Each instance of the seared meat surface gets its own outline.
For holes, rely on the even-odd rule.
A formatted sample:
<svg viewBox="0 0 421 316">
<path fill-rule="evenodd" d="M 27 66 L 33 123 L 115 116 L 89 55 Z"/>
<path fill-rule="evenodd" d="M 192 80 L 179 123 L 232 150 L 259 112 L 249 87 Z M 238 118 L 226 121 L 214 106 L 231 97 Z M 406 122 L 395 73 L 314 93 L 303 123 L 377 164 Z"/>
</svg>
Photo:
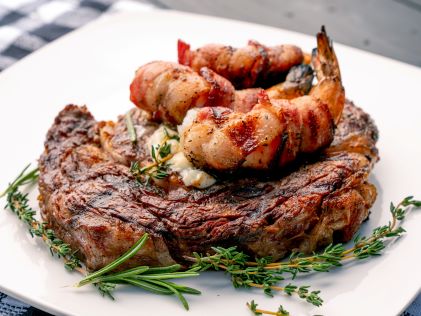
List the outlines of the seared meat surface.
<svg viewBox="0 0 421 316">
<path fill-rule="evenodd" d="M 183 261 L 183 257 L 195 251 L 203 253 L 210 251 L 211 246 L 237 246 L 251 255 L 260 256 L 270 255 L 276 260 L 293 250 L 310 252 L 333 241 L 349 241 L 367 215 L 376 197 L 376 188 L 366 179 L 378 158 L 375 146 L 377 139 L 377 129 L 367 114 L 347 101 L 342 120 L 338 126 L 333 144 L 321 153 L 291 167 L 286 171 L 270 178 L 263 175 L 236 175 L 229 179 L 220 179 L 218 183 L 204 190 L 193 189 L 174 185 L 163 188 L 139 184 L 129 171 L 130 161 L 147 159 L 143 143 L 157 126 L 148 122 L 140 110 L 132 109 L 132 115 L 139 139 L 137 146 L 130 143 L 123 116 L 116 123 L 97 122 L 84 106 L 67 105 L 59 114 L 48 132 L 44 152 L 39 160 L 40 172 L 39 186 L 41 195 L 40 202 L 43 217 L 60 238 L 70 244 L 90 269 L 94 270 L 100 268 L 118 257 L 147 231 L 151 236 L 147 244 L 128 264 L 165 265 Z"/>
</svg>

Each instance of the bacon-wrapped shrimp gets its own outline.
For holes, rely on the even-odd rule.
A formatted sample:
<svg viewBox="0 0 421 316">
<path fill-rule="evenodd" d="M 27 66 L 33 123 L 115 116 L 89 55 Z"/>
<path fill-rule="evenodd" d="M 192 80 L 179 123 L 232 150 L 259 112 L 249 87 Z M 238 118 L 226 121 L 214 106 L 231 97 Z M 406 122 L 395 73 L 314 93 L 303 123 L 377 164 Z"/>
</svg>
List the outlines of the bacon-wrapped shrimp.
<svg viewBox="0 0 421 316">
<path fill-rule="evenodd" d="M 188 44 L 179 39 L 178 44 L 178 60 L 180 64 L 190 66 L 193 70 L 198 71 L 203 67 L 208 67 L 220 75 L 228 79 L 238 89 L 242 89 L 260 86 L 269 86 L 274 83 L 282 81 L 290 68 L 303 62 L 304 56 L 302 51 L 299 47 L 292 45 L 280 45 L 271 47 L 267 47 L 255 41 L 249 41 L 247 46 L 240 48 L 215 44 L 208 44 L 196 50 L 191 50 Z"/>
<path fill-rule="evenodd" d="M 130 87 L 132 102 L 138 107 L 151 113 L 154 120 L 174 124 L 180 124 L 189 108 L 209 106 L 218 106 L 227 107 L 240 112 L 247 112 L 256 105 L 261 88 L 252 88 L 240 90 L 235 90 L 232 84 L 226 79 L 205 67 L 197 73 L 188 67 L 174 63 L 161 61 L 155 61 L 144 65 L 137 70 L 136 75 Z M 266 90 L 270 98 L 277 98 L 290 99 L 307 94 L 311 86 L 313 78 L 311 66 L 303 64 L 290 68 L 285 81 Z"/>
<path fill-rule="evenodd" d="M 193 109 L 196 113 L 188 113 L 185 121 L 182 126 L 181 141 L 185 155 L 197 166 L 218 170 L 231 170 L 242 167 L 256 169 L 268 169 L 272 167 L 281 167 L 294 160 L 301 153 L 312 153 L 330 144 L 333 139 L 335 125 L 340 119 L 345 99 L 338 63 L 332 47 L 323 27 L 322 31 L 317 34 L 317 50 L 313 50 L 312 63 L 317 76 L 318 82 L 311 90 L 309 95 L 298 97 L 290 100 L 286 99 L 270 100 L 265 92 L 260 92 L 258 104 L 250 111 L 246 113 L 237 112 L 227 108 L 216 107 L 212 108 Z"/>
<path fill-rule="evenodd" d="M 194 71 L 189 67 L 170 62 L 159 61 L 155 61 L 144 65 L 137 70 L 135 77 L 130 86 L 130 99 L 138 107 L 151 113 L 154 120 L 172 124 L 180 124 L 190 108 L 209 106 L 221 106 L 231 108 L 236 111 L 248 111 L 257 103 L 257 94 L 263 89 L 247 89 L 237 93 L 232 84 L 227 80 L 206 67 L 202 68 L 198 73 Z"/>
</svg>

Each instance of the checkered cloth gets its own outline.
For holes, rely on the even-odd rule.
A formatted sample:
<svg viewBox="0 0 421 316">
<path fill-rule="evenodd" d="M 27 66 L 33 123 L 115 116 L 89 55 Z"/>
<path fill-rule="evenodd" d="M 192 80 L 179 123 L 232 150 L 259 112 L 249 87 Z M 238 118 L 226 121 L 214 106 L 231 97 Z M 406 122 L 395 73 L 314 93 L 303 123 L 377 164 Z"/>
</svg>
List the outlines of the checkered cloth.
<svg viewBox="0 0 421 316">
<path fill-rule="evenodd" d="M 149 10 L 153 8 L 146 0 L 142 0 L 142 5 L 138 2 L 111 0 L 0 0 L 0 71 L 48 43 L 95 19 L 105 13 L 113 11 L 136 10 Z M 49 315 L 26 304 L 16 300 L 0 292 L 0 316 L 7 315 L 25 316 L 36 315 Z M 401 316 L 421 316 L 421 294 L 407 309 Z M 156 6 L 166 7 L 157 0 L 148 0 Z"/>
<path fill-rule="evenodd" d="M 15 62 L 48 43 L 95 19 L 106 12 L 121 10 L 127 10 L 147 8 L 152 8 L 152 6 L 147 4 L 143 4 L 126 1 L 104 0 L 0 0 L 0 71 L 11 65 Z"/>
</svg>

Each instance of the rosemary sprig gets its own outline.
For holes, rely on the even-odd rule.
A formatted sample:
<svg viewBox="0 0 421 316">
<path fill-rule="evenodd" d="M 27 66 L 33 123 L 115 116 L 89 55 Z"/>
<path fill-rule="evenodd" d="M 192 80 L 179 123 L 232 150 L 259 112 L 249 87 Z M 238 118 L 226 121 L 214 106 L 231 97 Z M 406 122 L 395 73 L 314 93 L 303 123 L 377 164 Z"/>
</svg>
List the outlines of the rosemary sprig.
<svg viewBox="0 0 421 316">
<path fill-rule="evenodd" d="M 118 272 L 112 273 L 113 270 L 132 257 L 139 251 L 146 242 L 148 238 L 147 232 L 123 255 L 103 268 L 95 272 L 88 274 L 77 257 L 76 252 L 72 251 L 69 244 L 65 243 L 54 234 L 53 230 L 49 229 L 46 224 L 39 221 L 35 218 L 36 211 L 29 206 L 28 196 L 18 190 L 21 186 L 36 182 L 39 176 L 37 168 L 27 172 L 29 164 L 10 185 L 2 195 L 7 194 L 7 202 L 6 207 L 16 214 L 19 218 L 28 225 L 31 236 L 41 237 L 44 242 L 49 246 L 51 254 L 64 259 L 65 269 L 72 270 L 76 270 L 85 276 L 77 285 L 79 287 L 89 284 L 93 284 L 103 296 L 107 296 L 114 300 L 112 293 L 118 284 L 123 284 L 135 286 L 156 294 L 173 295 L 177 296 L 185 308 L 189 308 L 188 304 L 183 294 L 202 294 L 198 290 L 168 281 L 170 279 L 177 279 L 198 276 L 199 274 L 193 269 L 183 272 L 179 272 L 181 266 L 177 264 L 165 267 L 158 267 L 154 268 L 146 266 L 140 266 L 130 269 Z"/>
<path fill-rule="evenodd" d="M 191 294 L 202 294 L 198 290 L 168 281 L 168 279 L 177 279 L 181 278 L 194 277 L 199 275 L 197 272 L 192 270 L 184 272 L 179 272 L 181 266 L 177 264 L 165 267 L 153 268 L 146 266 L 139 266 L 134 268 L 111 274 L 109 273 L 128 260 L 136 254 L 144 245 L 147 241 L 148 235 L 146 232 L 126 253 L 111 263 L 99 270 L 88 275 L 79 282 L 76 286 L 80 287 L 89 284 L 93 284 L 97 286 L 103 295 L 107 296 L 114 299 L 112 293 L 117 284 L 129 284 L 157 294 L 169 295 L 174 294 L 182 303 L 185 309 L 189 309 L 188 303 L 182 293 Z"/>
<path fill-rule="evenodd" d="M 283 292 L 289 295 L 296 294 L 301 298 L 316 306 L 320 306 L 323 302 L 319 295 L 319 291 L 309 291 L 307 286 L 298 287 L 290 283 L 283 287 L 276 285 L 280 282 L 285 280 L 286 274 L 295 279 L 298 274 L 312 272 L 327 272 L 334 268 L 341 266 L 346 262 L 353 260 L 361 260 L 380 255 L 385 246 L 385 240 L 398 237 L 406 231 L 400 225 L 410 207 L 421 207 L 421 202 L 409 196 L 396 205 L 392 203 L 390 207 L 392 218 L 388 224 L 375 228 L 369 237 L 356 236 L 350 248 L 346 249 L 343 244 L 329 245 L 322 252 L 307 256 L 300 254 L 292 254 L 288 260 L 280 262 L 272 262 L 271 258 L 261 258 L 251 262 L 249 256 L 233 247 L 226 248 L 218 247 L 212 248 L 215 254 L 203 256 L 195 253 L 193 257 L 185 257 L 185 259 L 195 263 L 191 266 L 201 271 L 210 270 L 222 270 L 229 274 L 234 287 L 254 287 L 263 289 L 266 294 L 273 295 L 274 290 Z"/>
<path fill-rule="evenodd" d="M 179 141 L 179 137 L 176 133 L 171 135 L 166 128 L 164 128 L 165 136 L 161 143 L 155 146 L 151 145 L 151 154 L 152 162 L 145 166 L 141 166 L 137 161 L 132 163 L 130 168 L 130 172 L 136 177 L 136 179 L 142 183 L 149 183 L 151 179 L 161 180 L 169 176 L 169 164 L 166 162 L 174 156 L 171 152 L 171 143 L 169 143 L 170 140 L 174 140 Z"/>
<path fill-rule="evenodd" d="M 290 315 L 288 311 L 284 309 L 282 305 L 279 306 L 277 312 L 260 309 L 257 308 L 258 304 L 253 301 L 255 300 L 253 300 L 249 303 L 248 301 L 246 304 L 247 306 L 253 314 L 257 316 L 265 314 L 267 315 L 284 316 L 288 316 Z"/>
<path fill-rule="evenodd" d="M 117 259 L 103 268 L 92 273 L 87 276 L 78 283 L 78 286 L 82 286 L 91 283 L 97 283 L 93 281 L 97 279 L 101 276 L 109 272 L 117 267 L 135 255 L 143 246 L 147 240 L 149 234 L 145 233 L 127 252 Z"/>
<path fill-rule="evenodd" d="M 76 257 L 75 252 L 71 249 L 69 244 L 65 243 L 54 234 L 53 230 L 46 227 L 46 224 L 35 219 L 36 211 L 29 206 L 28 201 L 28 195 L 23 193 L 18 190 L 22 185 L 31 184 L 37 181 L 39 175 L 38 168 L 36 168 L 28 172 L 26 172 L 31 165 L 27 165 L 14 181 L 10 183 L 8 187 L 1 196 L 7 195 L 7 202 L 5 209 L 9 209 L 18 216 L 18 218 L 28 225 L 30 233 L 32 237 L 36 236 L 42 238 L 43 240 L 48 246 L 52 255 L 64 259 L 65 268 L 68 270 L 78 270 L 83 273 L 80 260 Z"/>
<path fill-rule="evenodd" d="M 30 166 L 30 164 L 28 164 L 21 172 L 12 183 L 10 183 L 8 187 L 5 191 L 0 194 L 0 198 L 12 192 L 12 191 L 16 191 L 18 187 L 35 182 L 38 178 L 39 169 L 37 168 L 34 169 L 26 173 L 25 173 Z"/>
<path fill-rule="evenodd" d="M 130 112 L 127 112 L 125 116 L 126 120 L 126 125 L 129 136 L 130 139 L 133 144 L 136 144 L 137 140 L 137 136 L 136 131 L 134 127 L 134 125 L 131 117 Z"/>
</svg>

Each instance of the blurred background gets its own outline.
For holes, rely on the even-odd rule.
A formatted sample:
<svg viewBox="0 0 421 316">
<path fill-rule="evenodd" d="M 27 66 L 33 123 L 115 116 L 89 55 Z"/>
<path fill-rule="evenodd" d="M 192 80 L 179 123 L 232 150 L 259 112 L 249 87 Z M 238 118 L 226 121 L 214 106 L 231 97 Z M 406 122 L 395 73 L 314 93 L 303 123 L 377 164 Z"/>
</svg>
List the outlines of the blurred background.
<svg viewBox="0 0 421 316">
<path fill-rule="evenodd" d="M 421 0 L 283 0 L 203 0 L 199 1 L 191 0 L 141 0 L 162 8 L 171 9 L 228 18 L 268 25 L 313 35 L 323 23 L 333 39 L 337 42 L 396 59 L 421 67 Z"/>
<path fill-rule="evenodd" d="M 0 71 L 46 44 L 110 11 L 133 9 L 136 6 L 142 6 L 144 11 L 155 8 L 189 12 L 233 19 L 277 27 L 313 35 L 322 25 L 326 25 L 329 35 L 337 42 L 421 67 L 421 0 L 220 0 L 57 0 L 0 0 Z"/>
</svg>

